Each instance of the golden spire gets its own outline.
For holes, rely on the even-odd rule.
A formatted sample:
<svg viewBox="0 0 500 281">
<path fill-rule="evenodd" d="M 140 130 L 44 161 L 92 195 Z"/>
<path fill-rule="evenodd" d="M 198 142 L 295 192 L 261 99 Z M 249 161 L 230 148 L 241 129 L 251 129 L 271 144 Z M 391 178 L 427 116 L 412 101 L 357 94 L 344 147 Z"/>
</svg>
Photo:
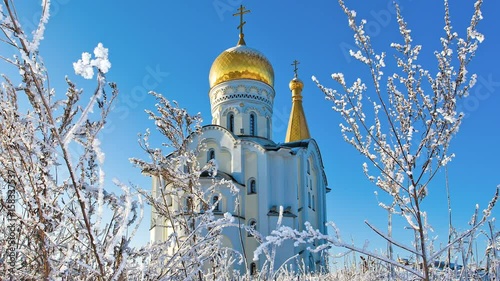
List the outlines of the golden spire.
<svg viewBox="0 0 500 281">
<path fill-rule="evenodd" d="M 302 105 L 302 97 L 301 93 L 304 85 L 302 81 L 298 77 L 298 69 L 297 65 L 300 63 L 296 60 L 292 64 L 294 67 L 294 78 L 290 81 L 289 86 L 292 93 L 292 107 L 289 120 L 285 142 L 292 142 L 307 139 L 311 138 L 310 137 L 309 131 L 304 112 Z"/>
<path fill-rule="evenodd" d="M 243 19 L 243 15 L 252 12 L 249 10 L 244 10 L 246 9 L 243 5 L 239 5 L 241 6 L 237 9 L 238 11 L 239 12 L 232 15 L 235 16 L 239 15 L 240 17 L 240 23 L 238 27 L 236 28 L 240 29 L 239 40 L 237 45 L 246 45 L 244 38 L 243 27 L 246 23 Z"/>
</svg>

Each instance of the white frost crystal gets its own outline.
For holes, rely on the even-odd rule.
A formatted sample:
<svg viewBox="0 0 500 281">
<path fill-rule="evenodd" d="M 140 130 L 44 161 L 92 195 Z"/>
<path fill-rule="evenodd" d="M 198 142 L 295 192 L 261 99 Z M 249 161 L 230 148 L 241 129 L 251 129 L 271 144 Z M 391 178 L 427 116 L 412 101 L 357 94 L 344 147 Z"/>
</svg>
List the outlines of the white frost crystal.
<svg viewBox="0 0 500 281">
<path fill-rule="evenodd" d="M 95 67 L 103 73 L 107 73 L 111 67 L 111 63 L 108 59 L 108 49 L 103 47 L 103 43 L 98 43 L 97 47 L 94 50 L 95 59 L 91 59 L 91 54 L 87 52 L 82 53 L 82 58 L 77 61 L 78 62 L 73 63 L 73 67 L 75 71 L 75 74 L 80 75 L 86 79 L 92 79 L 94 74 L 93 67 Z"/>
</svg>

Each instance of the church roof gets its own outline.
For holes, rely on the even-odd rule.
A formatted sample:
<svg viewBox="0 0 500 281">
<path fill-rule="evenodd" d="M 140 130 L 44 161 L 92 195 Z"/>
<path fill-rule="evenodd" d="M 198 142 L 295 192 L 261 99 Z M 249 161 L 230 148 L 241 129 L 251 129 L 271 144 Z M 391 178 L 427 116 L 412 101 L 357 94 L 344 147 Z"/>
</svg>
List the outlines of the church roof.
<svg viewBox="0 0 500 281">
<path fill-rule="evenodd" d="M 273 141 L 271 139 L 263 138 L 265 137 L 251 136 L 244 135 L 242 136 L 238 136 L 239 139 L 247 141 L 250 141 L 258 144 L 267 150 L 272 150 L 275 148 L 277 148 L 277 144 Z"/>
<path fill-rule="evenodd" d="M 260 52 L 245 45 L 238 45 L 222 52 L 214 61 L 210 70 L 209 77 L 210 89 L 223 82 L 242 79 L 249 79 L 264 82 L 272 87 L 274 83 L 274 71 L 272 66 L 266 57 Z"/>
</svg>

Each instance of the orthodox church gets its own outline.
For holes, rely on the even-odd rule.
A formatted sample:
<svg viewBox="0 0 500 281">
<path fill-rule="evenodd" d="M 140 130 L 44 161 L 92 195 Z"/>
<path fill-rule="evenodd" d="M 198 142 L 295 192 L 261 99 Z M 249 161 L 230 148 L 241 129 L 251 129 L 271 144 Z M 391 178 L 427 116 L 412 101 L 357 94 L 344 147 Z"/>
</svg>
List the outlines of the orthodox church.
<svg viewBox="0 0 500 281">
<path fill-rule="evenodd" d="M 275 142 L 272 138 L 273 103 L 276 94 L 274 88 L 274 71 L 270 62 L 262 53 L 246 45 L 243 32 L 243 14 L 249 12 L 242 5 L 236 15 L 240 15 L 240 31 L 238 44 L 222 52 L 214 61 L 209 72 L 209 94 L 213 124 L 202 127 L 202 138 L 208 151 L 199 156 L 200 166 L 214 158 L 218 165 L 217 176 L 230 180 L 240 190 L 238 195 L 233 194 L 228 190 L 221 190 L 220 194 L 213 199 L 217 204 L 214 212 L 219 215 L 229 212 L 242 223 L 254 229 L 265 237 L 276 229 L 281 206 L 284 210 L 281 224 L 303 231 L 305 222 L 310 222 L 312 227 L 326 234 L 326 195 L 329 191 L 319 148 L 315 140 L 311 138 L 302 104 L 303 83 L 297 76 L 297 61 L 295 61 L 295 75 L 289 84 L 291 95 L 291 109 L 286 137 L 282 142 Z M 263 260 L 253 261 L 253 253 L 259 243 L 253 235 L 234 229 L 224 229 L 224 245 L 245 254 L 249 272 L 255 272 L 262 267 Z M 298 256 L 293 261 L 302 260 L 303 264 L 311 271 L 321 270 L 326 263 L 325 259 L 318 254 L 308 251 L 306 247 L 318 245 L 301 245 L 296 248 L 291 241 L 278 247 L 275 262 L 278 267 L 293 256 Z M 151 228 L 151 242 L 161 240 L 166 234 L 167 228 L 156 225 Z M 202 174 L 200 181 L 203 186 L 209 187 L 213 182 L 209 174 Z M 160 181 L 153 179 L 153 193 L 161 186 Z M 239 199 L 239 207 L 235 207 L 235 196 Z M 181 204 L 172 204 L 172 208 L 182 208 Z"/>
</svg>

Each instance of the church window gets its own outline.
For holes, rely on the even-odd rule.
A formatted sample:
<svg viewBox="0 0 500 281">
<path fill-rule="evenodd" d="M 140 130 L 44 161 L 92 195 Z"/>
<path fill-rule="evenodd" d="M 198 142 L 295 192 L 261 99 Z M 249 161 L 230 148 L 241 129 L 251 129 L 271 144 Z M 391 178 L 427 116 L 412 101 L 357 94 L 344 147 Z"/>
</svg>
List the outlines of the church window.
<svg viewBox="0 0 500 281">
<path fill-rule="evenodd" d="M 252 262 L 250 266 L 250 273 L 252 276 L 257 274 L 257 267 L 255 262 Z"/>
<path fill-rule="evenodd" d="M 250 135 L 254 136 L 256 131 L 256 125 L 255 120 L 256 118 L 255 113 L 251 113 L 250 116 Z"/>
<path fill-rule="evenodd" d="M 312 195 L 312 208 L 314 212 L 315 210 L 315 197 L 316 196 Z"/>
<path fill-rule="evenodd" d="M 212 201 L 214 206 L 214 212 L 220 212 L 221 210 L 220 205 L 220 201 L 218 196 L 214 196 Z"/>
<path fill-rule="evenodd" d="M 213 148 L 212 148 L 208 150 L 207 157 L 207 162 L 213 159 L 215 159 L 215 152 Z"/>
<path fill-rule="evenodd" d="M 248 189 L 248 194 L 255 194 L 257 193 L 256 188 L 256 180 L 252 178 L 251 180 L 250 178 Z"/>
<path fill-rule="evenodd" d="M 307 160 L 307 174 L 310 174 L 310 160 Z"/>
<path fill-rule="evenodd" d="M 253 237 L 252 230 L 255 231 L 257 230 L 257 224 L 256 220 L 252 219 L 251 221 L 250 219 L 249 226 L 248 237 Z"/>
<path fill-rule="evenodd" d="M 309 269 L 310 271 L 314 271 L 315 264 L 314 262 L 314 258 L 311 253 L 310 255 L 309 253 Z"/>
<path fill-rule="evenodd" d="M 308 207 L 311 208 L 311 194 L 312 193 L 308 192 Z"/>
<path fill-rule="evenodd" d="M 191 197 L 189 196 L 188 196 L 184 198 L 184 203 L 183 210 L 187 212 L 192 210 L 193 206 L 193 201 Z"/>
<path fill-rule="evenodd" d="M 230 132 L 234 133 L 234 115 L 232 112 L 228 114 L 228 125 L 227 127 Z"/>
<path fill-rule="evenodd" d="M 270 139 L 271 137 L 271 131 L 270 118 L 267 118 L 267 125 L 266 123 L 267 129 L 266 127 L 267 131 L 267 138 Z"/>
</svg>

